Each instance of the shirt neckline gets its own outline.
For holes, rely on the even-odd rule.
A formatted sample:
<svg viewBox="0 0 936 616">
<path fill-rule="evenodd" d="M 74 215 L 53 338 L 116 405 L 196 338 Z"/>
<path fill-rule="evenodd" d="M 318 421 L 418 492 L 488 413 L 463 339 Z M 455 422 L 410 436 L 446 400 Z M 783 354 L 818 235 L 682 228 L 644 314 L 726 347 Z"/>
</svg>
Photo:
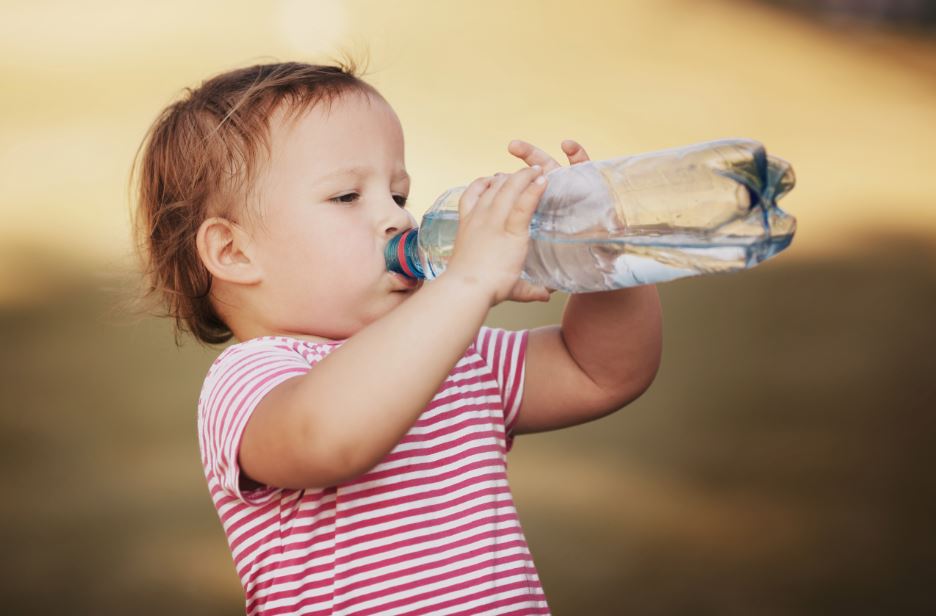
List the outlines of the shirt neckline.
<svg viewBox="0 0 936 616">
<path fill-rule="evenodd" d="M 267 340 L 286 339 L 306 344 L 315 345 L 337 345 L 346 342 L 349 338 L 332 341 L 312 341 L 285 335 L 267 335 L 253 338 L 243 342 L 246 343 L 254 341 Z"/>
</svg>

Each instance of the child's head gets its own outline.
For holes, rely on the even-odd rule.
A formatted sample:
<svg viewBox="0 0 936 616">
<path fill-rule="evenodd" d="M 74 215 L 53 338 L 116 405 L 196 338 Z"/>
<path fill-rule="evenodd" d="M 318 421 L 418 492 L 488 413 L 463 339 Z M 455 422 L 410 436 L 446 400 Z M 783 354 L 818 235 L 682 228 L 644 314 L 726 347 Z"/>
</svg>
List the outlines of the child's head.
<svg viewBox="0 0 936 616">
<path fill-rule="evenodd" d="M 179 333 L 189 330 L 200 342 L 211 343 L 269 335 L 344 339 L 405 300 L 412 293 L 384 268 L 383 248 L 389 238 L 416 223 L 404 206 L 410 187 L 405 168 L 403 134 L 397 116 L 377 91 L 357 76 L 353 65 L 327 66 L 284 63 L 241 68 L 212 78 L 163 111 L 148 132 L 139 171 L 139 196 L 134 221 L 149 294 L 162 297 Z"/>
</svg>

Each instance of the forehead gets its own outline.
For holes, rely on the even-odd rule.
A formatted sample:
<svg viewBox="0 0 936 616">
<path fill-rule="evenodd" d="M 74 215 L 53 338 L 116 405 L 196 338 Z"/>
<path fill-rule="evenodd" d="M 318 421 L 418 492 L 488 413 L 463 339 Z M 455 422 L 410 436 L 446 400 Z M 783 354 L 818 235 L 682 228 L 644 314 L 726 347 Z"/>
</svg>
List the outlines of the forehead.
<svg viewBox="0 0 936 616">
<path fill-rule="evenodd" d="M 313 168 L 324 172 L 339 166 L 360 166 L 372 162 L 403 154 L 403 132 L 398 118 L 388 103 L 377 95 L 356 91 L 341 93 L 330 101 L 323 100 L 298 115 L 289 114 L 290 109 L 278 108 L 270 117 L 271 154 L 274 161 L 302 157 L 306 174 Z"/>
</svg>

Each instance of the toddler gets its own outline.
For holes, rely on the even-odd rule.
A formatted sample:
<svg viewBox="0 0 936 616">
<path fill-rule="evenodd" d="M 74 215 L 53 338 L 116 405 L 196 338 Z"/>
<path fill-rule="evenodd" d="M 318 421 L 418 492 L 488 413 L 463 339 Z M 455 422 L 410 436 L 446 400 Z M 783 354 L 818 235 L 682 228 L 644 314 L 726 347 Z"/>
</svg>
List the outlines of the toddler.
<svg viewBox="0 0 936 616">
<path fill-rule="evenodd" d="M 285 63 L 252 66 L 213 77 L 161 112 L 141 145 L 138 206 L 134 217 L 150 293 L 163 299 L 180 332 L 207 344 L 237 341 L 222 351 L 207 372 L 196 410 L 203 470 L 245 594 L 247 614 L 544 614 L 550 612 L 507 483 L 505 460 L 515 435 L 575 425 L 605 415 L 636 399 L 655 378 L 661 355 L 661 314 L 655 287 L 570 296 L 560 325 L 516 332 L 482 326 L 491 307 L 505 300 L 545 301 L 551 292 L 519 279 L 529 242 L 528 225 L 556 161 L 527 142 L 512 141 L 508 150 L 529 165 L 519 171 L 475 179 L 461 197 L 455 251 L 444 274 L 426 285 L 387 272 L 383 249 L 390 238 L 416 224 L 406 207 L 409 188 L 401 124 L 387 101 L 361 77 L 352 61 L 333 66 Z M 589 160 L 578 143 L 562 143 L 571 163 Z"/>
</svg>

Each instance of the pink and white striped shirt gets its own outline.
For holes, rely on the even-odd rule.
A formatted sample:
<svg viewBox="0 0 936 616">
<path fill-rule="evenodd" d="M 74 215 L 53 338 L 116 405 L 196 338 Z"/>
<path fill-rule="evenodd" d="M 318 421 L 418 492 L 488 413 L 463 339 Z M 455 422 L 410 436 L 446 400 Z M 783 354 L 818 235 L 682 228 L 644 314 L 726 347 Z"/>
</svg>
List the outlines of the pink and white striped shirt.
<svg viewBox="0 0 936 616">
<path fill-rule="evenodd" d="M 250 491 L 241 489 L 238 449 L 245 425 L 260 399 L 280 382 L 304 374 L 342 342 L 317 343 L 279 336 L 252 339 L 226 348 L 209 368 L 198 403 L 198 431 L 205 476 L 246 595 L 247 615 L 308 614 L 549 614 L 549 609 L 517 515 L 506 477 L 506 453 L 510 450 L 523 388 L 527 330 L 513 331 L 483 327 L 404 438 L 375 468 L 350 482 L 325 489 L 290 490 L 264 486 Z"/>
</svg>

